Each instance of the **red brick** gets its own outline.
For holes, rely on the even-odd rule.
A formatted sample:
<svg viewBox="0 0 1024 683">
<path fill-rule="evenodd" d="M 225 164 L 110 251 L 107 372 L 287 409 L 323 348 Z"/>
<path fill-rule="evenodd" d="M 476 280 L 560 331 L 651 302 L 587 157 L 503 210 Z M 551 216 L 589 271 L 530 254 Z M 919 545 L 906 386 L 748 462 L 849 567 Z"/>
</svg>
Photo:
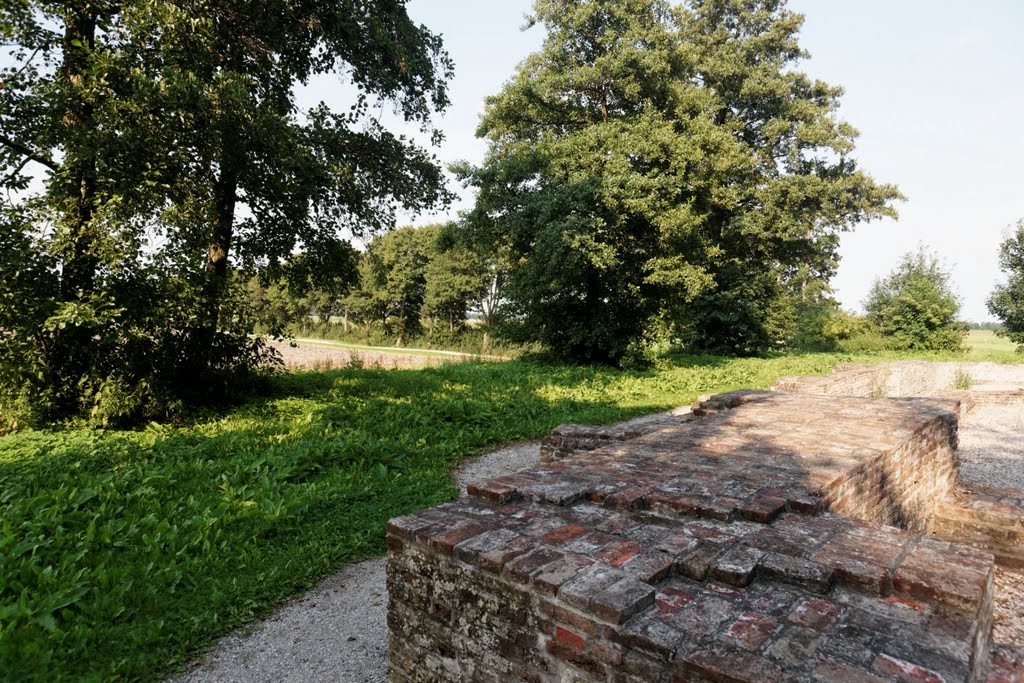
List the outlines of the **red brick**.
<svg viewBox="0 0 1024 683">
<path fill-rule="evenodd" d="M 556 561 L 564 558 L 564 553 L 545 547 L 541 547 L 510 561 L 505 568 L 505 572 L 511 579 L 523 583 L 527 582 L 535 572 Z"/>
<path fill-rule="evenodd" d="M 842 607 L 830 601 L 816 598 L 804 598 L 798 602 L 793 611 L 789 616 L 788 620 L 799 625 L 818 631 L 826 631 L 835 623 L 842 611 Z"/>
<path fill-rule="evenodd" d="M 594 560 L 578 555 L 569 554 L 542 567 L 532 574 L 532 583 L 544 593 L 555 594 L 562 585 L 575 577 L 584 569 L 594 564 Z"/>
<path fill-rule="evenodd" d="M 607 506 L 619 509 L 626 510 L 642 509 L 646 504 L 645 496 L 650 490 L 646 488 L 635 488 L 631 487 L 616 492 L 606 497 L 603 502 Z"/>
<path fill-rule="evenodd" d="M 584 638 L 568 629 L 558 626 L 556 626 L 554 639 L 576 650 L 582 650 L 585 646 L 585 642 Z"/>
<path fill-rule="evenodd" d="M 456 545 L 477 535 L 487 530 L 487 527 L 477 522 L 462 518 L 444 522 L 440 522 L 417 532 L 417 539 L 426 543 L 431 548 L 446 555 L 451 555 L 453 550 Z"/>
<path fill-rule="evenodd" d="M 738 511 L 741 517 L 753 521 L 761 523 L 767 523 L 773 520 L 786 509 L 786 500 L 772 496 L 759 496 L 753 499 L 743 502 L 738 507 Z"/>
<path fill-rule="evenodd" d="M 476 483 L 471 483 L 467 485 L 467 494 L 470 496 L 481 498 L 501 503 L 507 503 L 519 497 L 519 493 L 516 487 L 502 483 L 498 481 L 491 480 L 486 482 Z"/>
<path fill-rule="evenodd" d="M 567 524 L 543 535 L 537 538 L 539 542 L 550 545 L 563 545 L 590 532 L 586 527 L 576 524 Z"/>
<path fill-rule="evenodd" d="M 717 683 L 775 683 L 783 678 L 783 670 L 778 665 L 762 657 L 739 650 L 720 648 L 710 648 L 687 654 L 680 664 L 685 668 L 702 675 Z"/>
<path fill-rule="evenodd" d="M 668 576 L 672 569 L 673 561 L 663 553 L 657 552 L 646 552 L 637 555 L 620 566 L 623 571 L 646 583 L 653 585 L 658 583 Z"/>
<path fill-rule="evenodd" d="M 670 586 L 666 586 L 658 590 L 655 597 L 655 603 L 659 611 L 667 616 L 676 613 L 691 603 L 697 596 L 695 593 Z"/>
<path fill-rule="evenodd" d="M 726 642 L 749 651 L 756 651 L 768 638 L 776 628 L 779 622 L 771 617 L 750 611 L 742 613 L 739 617 L 729 628 L 723 637 Z"/>
<path fill-rule="evenodd" d="M 815 680 L 830 683 L 886 683 L 886 679 L 881 678 L 862 669 L 828 659 L 822 659 L 816 666 L 814 672 Z"/>
<path fill-rule="evenodd" d="M 599 623 L 573 610 L 569 609 L 550 601 L 542 600 L 540 604 L 542 613 L 546 614 L 556 621 L 568 625 L 577 631 L 591 636 L 596 634 L 600 629 Z"/>
<path fill-rule="evenodd" d="M 628 541 L 623 541 L 606 546 L 596 553 L 594 557 L 598 560 L 616 568 L 634 557 L 642 550 L 642 546 L 636 542 Z"/>
<path fill-rule="evenodd" d="M 593 597 L 591 608 L 598 617 L 615 624 L 620 624 L 637 612 L 653 604 L 656 591 L 651 586 L 632 577 L 628 577 L 608 587 Z"/>
</svg>

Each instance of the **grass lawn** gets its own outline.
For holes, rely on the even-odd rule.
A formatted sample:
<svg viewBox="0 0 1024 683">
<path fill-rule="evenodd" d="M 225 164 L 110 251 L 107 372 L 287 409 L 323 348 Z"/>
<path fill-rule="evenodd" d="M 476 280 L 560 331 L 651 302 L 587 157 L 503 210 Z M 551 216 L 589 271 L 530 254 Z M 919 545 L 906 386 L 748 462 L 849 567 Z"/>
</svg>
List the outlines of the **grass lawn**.
<svg viewBox="0 0 1024 683">
<path fill-rule="evenodd" d="M 680 357 L 646 373 L 543 365 L 524 362 L 466 363 L 416 370 L 349 369 L 279 376 L 273 394 L 221 416 L 178 427 L 154 425 L 133 433 L 79 429 L 22 432 L 0 438 L 0 671 L 4 680 L 158 679 L 235 627 L 257 617 L 346 563 L 382 553 L 386 519 L 441 502 L 455 495 L 449 474 L 462 458 L 497 444 L 538 437 L 563 422 L 606 423 L 690 402 L 701 393 L 768 386 L 779 375 L 826 373 L 836 362 L 884 360 L 880 357 L 819 354 L 760 359 Z"/>
<path fill-rule="evenodd" d="M 979 330 L 971 330 L 964 344 L 969 350 L 966 359 L 972 361 L 985 361 L 990 360 L 998 362 L 1018 362 L 1022 359 L 1016 354 L 1016 345 L 1005 337 L 997 336 L 993 331 Z"/>
</svg>

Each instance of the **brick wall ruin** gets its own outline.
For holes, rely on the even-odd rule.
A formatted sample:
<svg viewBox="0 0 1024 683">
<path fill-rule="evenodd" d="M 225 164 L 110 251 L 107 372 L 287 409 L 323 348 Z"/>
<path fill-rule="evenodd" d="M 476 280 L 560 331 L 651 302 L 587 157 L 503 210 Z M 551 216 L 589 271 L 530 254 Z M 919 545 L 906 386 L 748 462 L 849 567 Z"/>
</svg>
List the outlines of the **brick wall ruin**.
<svg viewBox="0 0 1024 683">
<path fill-rule="evenodd" d="M 468 498 L 393 520 L 388 527 L 389 681 L 683 682 L 688 681 L 984 681 L 989 663 L 995 550 L 1009 563 L 1019 550 L 1024 492 L 958 483 L 956 450 L 958 417 L 973 404 L 972 395 L 944 385 L 960 368 L 926 368 L 911 362 L 878 368 L 843 367 L 829 378 L 788 378 L 770 392 L 745 391 L 708 397 L 695 405 L 692 415 L 668 415 L 619 429 L 564 425 L 544 441 L 542 464 L 533 470 L 470 485 Z M 938 393 L 940 398 L 875 398 L 880 377 L 891 394 Z M 989 396 L 1014 394 L 1018 388 L 992 385 Z M 1018 526 L 1012 540 L 1001 524 Z"/>
</svg>

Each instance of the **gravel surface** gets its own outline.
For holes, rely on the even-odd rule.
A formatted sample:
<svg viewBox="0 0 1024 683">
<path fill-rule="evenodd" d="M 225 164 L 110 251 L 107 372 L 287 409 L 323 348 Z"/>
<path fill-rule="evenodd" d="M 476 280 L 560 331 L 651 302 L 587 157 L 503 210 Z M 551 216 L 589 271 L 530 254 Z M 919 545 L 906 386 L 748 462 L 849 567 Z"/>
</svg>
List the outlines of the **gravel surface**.
<svg viewBox="0 0 1024 683">
<path fill-rule="evenodd" d="M 258 683 L 284 681 L 336 681 L 344 683 L 383 683 L 386 679 L 386 613 L 385 558 L 378 558 L 346 567 L 343 571 L 327 578 L 302 597 L 283 605 L 268 619 L 249 631 L 240 631 L 221 640 L 216 648 L 177 679 L 181 683 L 227 682 L 234 683 Z"/>
<path fill-rule="evenodd" d="M 214 650 L 192 665 L 176 683 L 234 682 L 267 683 L 274 681 L 338 681 L 342 683 L 383 683 L 386 679 L 386 594 L 384 557 L 350 566 L 311 589 L 306 595 L 279 608 L 272 617 L 254 628 L 223 638 Z M 968 479 L 996 485 L 1024 487 L 1024 406 L 980 406 L 970 413 L 960 428 L 962 475 Z M 996 574 L 995 626 L 992 645 L 1006 658 L 1024 663 L 1024 574 L 999 570 Z M 463 496 L 468 483 L 529 468 L 539 462 L 539 440 L 506 447 L 465 464 L 454 476 Z M 983 376 L 992 385 L 1016 385 L 1015 379 L 1003 380 L 994 371 Z M 632 424 L 663 418 L 666 413 L 635 419 Z M 689 411 L 685 408 L 670 412 L 678 415 Z"/>
<path fill-rule="evenodd" d="M 1024 434 L 1024 404 L 979 406 L 968 413 L 961 426 L 959 451 L 961 477 L 966 480 L 996 486 L 1024 488 L 1024 444 L 1021 439 Z"/>
<path fill-rule="evenodd" d="M 435 356 L 359 350 L 350 350 L 340 347 L 304 342 L 283 342 L 269 341 L 268 345 L 280 352 L 287 370 L 299 369 L 324 370 L 348 366 L 355 358 L 366 367 L 379 367 L 389 369 L 416 368 L 437 365 L 448 362 L 459 362 L 460 356 Z"/>
</svg>

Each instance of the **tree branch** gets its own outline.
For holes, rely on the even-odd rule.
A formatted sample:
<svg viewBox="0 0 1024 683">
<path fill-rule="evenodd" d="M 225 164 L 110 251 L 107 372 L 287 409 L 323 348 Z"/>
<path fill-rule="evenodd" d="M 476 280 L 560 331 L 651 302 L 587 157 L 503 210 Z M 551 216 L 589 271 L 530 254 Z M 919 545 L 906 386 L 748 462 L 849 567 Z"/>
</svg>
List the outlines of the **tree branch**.
<svg viewBox="0 0 1024 683">
<path fill-rule="evenodd" d="M 21 171 L 32 159 L 28 157 L 24 157 L 17 167 L 7 175 L 4 179 L 2 183 L 3 186 L 6 186 L 15 179 L 15 178 Z"/>
<path fill-rule="evenodd" d="M 56 162 L 37 151 L 4 135 L 0 134 L 0 143 L 17 152 L 30 160 L 45 166 L 54 171 L 58 171 L 60 167 Z"/>
</svg>

